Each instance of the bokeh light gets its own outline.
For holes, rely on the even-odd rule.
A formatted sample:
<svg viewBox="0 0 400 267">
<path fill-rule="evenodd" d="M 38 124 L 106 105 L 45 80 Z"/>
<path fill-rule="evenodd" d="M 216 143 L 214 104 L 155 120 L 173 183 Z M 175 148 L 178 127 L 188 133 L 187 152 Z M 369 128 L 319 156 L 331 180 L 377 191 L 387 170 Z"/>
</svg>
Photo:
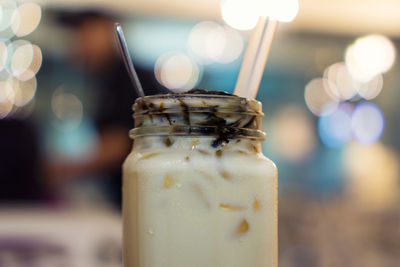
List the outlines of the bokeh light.
<svg viewBox="0 0 400 267">
<path fill-rule="evenodd" d="M 376 104 L 369 102 L 361 102 L 356 106 L 352 116 L 352 129 L 354 138 L 361 144 L 370 144 L 374 143 L 379 140 L 383 132 L 385 123 L 384 118 L 383 112 Z"/>
<path fill-rule="evenodd" d="M 176 92 L 182 92 L 192 88 L 195 86 L 199 79 L 200 73 L 199 67 L 197 65 L 193 60 L 186 55 L 182 53 L 171 52 L 163 55 L 158 59 L 155 65 L 155 76 L 159 83 L 172 90 Z"/>
<path fill-rule="evenodd" d="M 28 70 L 33 60 L 34 53 L 32 44 L 30 42 L 23 40 L 19 40 L 12 42 L 13 52 L 10 69 L 11 69 L 12 74 L 17 77 L 21 75 Z"/>
<path fill-rule="evenodd" d="M 230 26 L 236 29 L 241 30 L 249 30 L 255 27 L 257 23 L 259 15 L 259 4 L 258 0 L 223 0 L 221 3 L 221 12 L 223 20 Z"/>
<path fill-rule="evenodd" d="M 190 33 L 188 40 L 188 46 L 191 52 L 198 58 L 200 62 L 204 64 L 208 64 L 213 63 L 207 50 L 207 39 L 211 39 L 210 42 L 214 36 L 213 32 L 219 33 L 222 27 L 218 24 L 214 22 L 209 21 L 205 21 L 197 24 L 193 27 Z M 222 52 L 221 46 L 225 45 L 224 43 L 222 45 L 217 43 L 216 51 L 219 50 Z M 219 38 L 217 41 L 221 40 Z M 225 40 L 222 41 L 225 42 Z"/>
<path fill-rule="evenodd" d="M 400 174 L 398 160 L 398 156 L 394 151 L 379 143 L 367 146 L 355 143 L 353 143 L 344 150 L 344 165 L 346 173 L 348 177 L 348 193 L 351 198 L 365 207 L 372 208 L 382 208 L 388 205 L 395 204 L 398 196 L 398 178 Z"/>
<path fill-rule="evenodd" d="M 23 107 L 31 101 L 35 95 L 37 87 L 37 81 L 35 76 L 31 79 L 26 81 L 21 81 L 17 79 L 14 79 L 13 85 L 13 89 L 15 94 L 15 99 L 14 104 L 19 107 Z"/>
<path fill-rule="evenodd" d="M 326 91 L 324 87 L 327 82 L 324 78 L 315 78 L 308 83 L 305 88 L 305 94 L 304 92 L 305 101 L 307 105 L 311 112 L 318 116 L 325 116 L 330 114 L 334 112 L 338 105 L 338 101 L 330 96 Z"/>
<path fill-rule="evenodd" d="M 12 61 L 12 57 L 14 52 L 14 49 L 13 42 L 9 41 L 5 41 L 4 44 L 6 45 L 6 49 L 5 62 L 5 69 L 7 69 L 7 72 L 10 72 L 10 66 Z"/>
<path fill-rule="evenodd" d="M 0 0 L 1 13 L 0 20 L 0 31 L 3 31 L 10 27 L 12 20 L 12 18 L 14 14 L 16 9 L 17 9 L 17 5 L 16 1 L 12 0 Z"/>
<path fill-rule="evenodd" d="M 37 45 L 33 45 L 29 42 L 24 40 L 18 40 L 10 44 L 13 50 L 10 67 L 12 74 L 17 78 L 23 81 L 26 81 L 31 79 L 36 75 L 40 68 L 42 63 L 42 54 L 41 50 Z"/>
<path fill-rule="evenodd" d="M 364 83 L 359 82 L 356 86 L 357 91 L 360 96 L 367 100 L 369 100 L 373 99 L 379 95 L 383 88 L 383 76 L 382 74 L 378 74 L 368 82 Z"/>
<path fill-rule="evenodd" d="M 290 22 L 297 16 L 299 9 L 299 4 L 298 0 L 223 0 L 221 3 L 221 11 L 222 17 L 227 24 L 232 27 L 239 30 L 250 30 L 256 26 L 259 16 L 263 16 L 272 18 L 282 22 Z"/>
<path fill-rule="evenodd" d="M 1 12 L 0 21 L 0 40 L 2 41 L 6 41 L 12 38 L 15 34 L 13 30 L 12 31 L 11 23 L 13 15 L 14 14 L 17 7 L 16 1 L 12 0 L 0 0 L 0 8 Z"/>
<path fill-rule="evenodd" d="M 18 39 L 12 41 L 8 40 L 15 35 L 21 37 L 29 34 L 36 29 L 39 24 L 41 17 L 41 9 L 39 5 L 35 3 L 22 2 L 19 6 L 16 1 L 10 0 L 0 0 L 0 83 L 1 95 L 0 100 L 1 104 L 0 113 L 0 118 L 4 118 L 8 116 L 18 116 L 18 113 L 26 110 L 25 106 L 32 101 L 35 95 L 37 87 L 36 75 L 40 68 L 42 63 L 42 53 L 40 48 L 26 40 Z M 29 111 L 24 114 L 30 114 L 33 109 L 33 105 L 30 105 Z"/>
<path fill-rule="evenodd" d="M 232 62 L 237 59 L 238 59 L 242 52 L 244 47 L 244 41 L 240 33 L 233 29 L 227 26 L 223 26 L 224 30 L 225 40 L 226 40 L 223 52 L 215 59 L 217 62 L 225 64 L 228 63 Z"/>
<path fill-rule="evenodd" d="M 33 53 L 33 57 L 31 63 L 28 68 L 24 72 L 17 76 L 17 78 L 23 81 L 26 81 L 32 79 L 38 72 L 39 71 L 42 64 L 42 60 L 43 60 L 41 49 L 36 45 L 32 45 Z"/>
<path fill-rule="evenodd" d="M 13 76 L 6 70 L 8 69 L 2 69 L 4 70 L 0 71 L 0 81 L 6 81 L 12 79 Z"/>
<path fill-rule="evenodd" d="M 59 87 L 54 93 L 52 97 L 51 103 L 51 107 L 54 114 L 57 119 L 53 123 L 57 129 L 64 131 L 70 131 L 76 129 L 80 124 L 82 120 L 83 116 L 83 106 L 81 101 L 76 95 L 69 93 L 64 93 L 63 87 Z"/>
<path fill-rule="evenodd" d="M 323 75 L 325 84 L 324 83 L 324 87 L 327 93 L 330 97 L 339 101 L 342 100 L 347 100 L 353 98 L 357 92 L 355 88 L 356 84 L 352 76 L 348 70 L 344 62 L 340 62 L 334 64 L 330 66 L 325 70 Z"/>
<path fill-rule="evenodd" d="M 8 53 L 7 44 L 5 42 L 1 42 L 0 40 L 0 71 L 4 69 L 6 67 L 7 63 Z"/>
<path fill-rule="evenodd" d="M 21 81 L 15 78 L 6 71 L 2 71 L 0 74 L 0 118 L 10 117 L 15 115 L 18 116 L 20 112 L 25 112 L 25 115 L 29 115 L 33 109 L 33 105 L 29 108 L 30 112 L 27 113 L 25 107 L 29 103 L 30 103 L 35 95 L 37 86 L 37 82 L 35 77 L 27 81 Z"/>
<path fill-rule="evenodd" d="M 264 16 L 268 16 L 282 22 L 290 22 L 294 20 L 298 13 L 299 9 L 299 4 L 298 0 L 260 0 L 260 6 L 259 11 L 261 12 L 260 15 Z"/>
<path fill-rule="evenodd" d="M 29 34 L 35 30 L 39 24 L 41 19 L 41 9 L 39 5 L 35 3 L 23 3 L 16 9 L 13 15 L 11 27 L 16 36 L 20 37 L 25 36 Z"/>
<path fill-rule="evenodd" d="M 348 66 L 349 70 L 354 78 L 362 82 L 367 82 L 369 81 L 378 74 L 387 72 L 393 66 L 396 56 L 396 51 L 394 45 L 391 40 L 384 36 L 380 35 L 367 35 L 369 36 L 362 37 L 356 40 L 355 43 L 349 46 L 346 51 L 345 57 L 346 65 Z"/>
<path fill-rule="evenodd" d="M 15 96 L 13 88 L 13 83 L 12 79 L 8 79 L 6 80 L 0 80 L 0 118 L 5 118 L 12 110 L 14 104 L 14 100 Z"/>
<path fill-rule="evenodd" d="M 36 106 L 36 103 L 35 98 L 32 98 L 32 100 L 22 107 L 19 107 L 15 105 L 9 115 L 10 116 L 14 117 L 12 118 L 22 119 L 26 119 L 31 116 Z"/>
<path fill-rule="evenodd" d="M 353 105 L 348 103 L 342 103 L 331 115 L 325 116 L 319 118 L 318 126 L 318 130 L 320 138 L 323 144 L 328 147 L 335 148 L 341 147 L 348 143 L 352 138 L 352 121 L 351 117 L 353 109 Z"/>
<path fill-rule="evenodd" d="M 239 57 L 243 49 L 243 39 L 238 32 L 226 26 L 222 26 L 214 22 L 209 21 L 205 21 L 199 23 L 193 27 L 189 36 L 188 43 L 189 50 L 197 57 L 199 62 L 203 64 L 209 64 L 214 62 L 225 63 L 230 63 Z"/>
<path fill-rule="evenodd" d="M 292 161 L 297 161 L 304 160 L 314 149 L 316 141 L 315 133 L 312 119 L 307 111 L 303 108 L 296 106 L 287 106 L 280 110 L 274 118 L 271 124 L 271 143 L 273 143 L 280 155 L 286 159 Z"/>
</svg>

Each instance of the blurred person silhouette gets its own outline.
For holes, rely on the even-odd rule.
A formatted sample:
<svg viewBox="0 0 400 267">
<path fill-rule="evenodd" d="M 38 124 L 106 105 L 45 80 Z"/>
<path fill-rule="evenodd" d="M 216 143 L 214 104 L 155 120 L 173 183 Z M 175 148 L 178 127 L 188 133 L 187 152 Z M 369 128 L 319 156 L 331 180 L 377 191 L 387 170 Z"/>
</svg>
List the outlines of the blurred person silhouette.
<svg viewBox="0 0 400 267">
<path fill-rule="evenodd" d="M 121 202 L 121 166 L 131 147 L 131 141 L 128 135 L 129 130 L 133 128 L 132 105 L 137 96 L 133 88 L 118 49 L 114 33 L 114 24 L 117 20 L 116 16 L 100 10 L 85 10 L 78 12 L 59 12 L 58 19 L 61 25 L 72 30 L 73 37 L 70 49 L 74 66 L 83 72 L 89 79 L 98 99 L 95 118 L 95 123 L 98 133 L 99 140 L 96 150 L 96 155 L 90 160 L 85 162 L 65 159 L 51 162 L 47 168 L 48 178 L 53 185 L 61 186 L 71 178 L 80 177 L 93 173 L 99 173 L 106 174 L 109 178 L 106 182 L 107 191 L 112 202 L 120 208 Z M 137 73 L 147 94 L 168 93 L 167 89 L 163 88 L 156 80 L 152 71 L 136 67 Z"/>
</svg>

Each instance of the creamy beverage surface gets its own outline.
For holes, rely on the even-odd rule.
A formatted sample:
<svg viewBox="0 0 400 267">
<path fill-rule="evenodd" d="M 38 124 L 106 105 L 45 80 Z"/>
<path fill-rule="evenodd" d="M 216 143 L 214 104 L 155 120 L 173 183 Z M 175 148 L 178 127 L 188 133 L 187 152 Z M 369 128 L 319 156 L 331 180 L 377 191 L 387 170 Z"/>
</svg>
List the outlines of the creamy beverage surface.
<svg viewBox="0 0 400 267">
<path fill-rule="evenodd" d="M 135 128 L 132 132 L 134 139 L 133 150 L 124 163 L 123 192 L 124 239 L 124 267 L 277 267 L 277 170 L 273 162 L 262 155 L 260 142 L 263 134 L 259 131 L 262 116 L 260 104 L 229 96 L 178 96 L 172 97 L 152 97 L 143 102 L 137 101 L 135 105 Z"/>
</svg>

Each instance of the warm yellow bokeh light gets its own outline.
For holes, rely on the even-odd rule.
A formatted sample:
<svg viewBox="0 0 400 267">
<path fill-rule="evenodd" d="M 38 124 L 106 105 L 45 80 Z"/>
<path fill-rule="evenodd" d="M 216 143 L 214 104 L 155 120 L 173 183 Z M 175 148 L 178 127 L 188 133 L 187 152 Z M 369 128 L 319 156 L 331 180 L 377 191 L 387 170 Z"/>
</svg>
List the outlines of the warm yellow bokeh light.
<svg viewBox="0 0 400 267">
<path fill-rule="evenodd" d="M 290 161 L 297 161 L 304 160 L 313 150 L 316 144 L 316 140 L 315 131 L 310 113 L 307 113 L 305 109 L 297 106 L 287 106 L 279 111 L 278 113 L 274 118 L 271 125 L 271 141 L 280 155 Z"/>
<path fill-rule="evenodd" d="M 6 43 L 0 41 L 0 71 L 4 69 L 6 67 L 7 63 L 8 55 L 8 51 Z"/>
<path fill-rule="evenodd" d="M 223 27 L 219 26 L 210 30 L 207 35 L 205 41 L 205 47 L 204 47 L 209 58 L 213 60 L 217 60 L 220 57 L 224 50 L 227 42 L 227 39 Z"/>
<path fill-rule="evenodd" d="M 226 26 L 224 27 L 214 22 L 209 21 L 205 21 L 199 23 L 193 27 L 189 36 L 188 45 L 189 50 L 194 54 L 201 64 L 209 64 L 214 62 L 223 63 L 230 63 L 239 57 L 243 49 L 243 40 L 240 34 L 236 31 Z"/>
<path fill-rule="evenodd" d="M 17 77 L 22 74 L 29 69 L 30 66 L 33 60 L 34 53 L 32 45 L 30 42 L 23 40 L 17 40 L 12 43 L 13 51 L 10 68 L 13 75 Z"/>
<path fill-rule="evenodd" d="M 212 54 L 210 56 L 207 46 L 214 45 L 215 50 L 213 53 L 222 53 L 223 48 L 225 45 L 226 40 L 224 38 L 223 28 L 218 24 L 214 22 L 209 21 L 205 21 L 197 24 L 193 27 L 190 33 L 188 40 L 188 47 L 193 54 L 197 57 L 202 64 L 207 64 L 212 63 Z M 216 35 L 216 41 L 214 38 Z"/>
<path fill-rule="evenodd" d="M 398 155 L 391 149 L 379 143 L 367 146 L 354 143 L 345 149 L 344 156 L 345 168 L 348 178 L 348 192 L 351 198 L 368 208 L 379 208 L 396 203 L 398 192 L 399 174 Z"/>
<path fill-rule="evenodd" d="M 41 50 L 37 45 L 33 45 L 28 42 L 20 40 L 22 41 L 16 41 L 18 45 L 14 45 L 14 51 L 11 62 L 11 71 L 13 75 L 17 78 L 22 81 L 26 81 L 32 79 L 36 75 L 40 68 L 42 63 L 42 54 Z"/>
<path fill-rule="evenodd" d="M 19 79 L 23 81 L 26 81 L 32 79 L 38 72 L 42 64 L 43 57 L 42 56 L 42 52 L 39 46 L 36 45 L 32 45 L 33 52 L 33 56 L 32 61 L 28 69 L 17 77 Z"/>
<path fill-rule="evenodd" d="M 11 79 L 7 79 L 0 81 L 0 89 L 1 87 L 0 94 L 0 102 L 3 102 L 7 100 L 12 101 L 10 102 L 14 103 L 14 96 L 15 96 L 13 88 L 13 80 Z"/>
<path fill-rule="evenodd" d="M 227 24 L 232 27 L 239 30 L 249 30 L 255 27 L 260 16 L 268 17 L 283 22 L 289 22 L 295 19 L 299 11 L 299 4 L 298 0 L 223 0 L 221 3 L 221 11 L 222 17 Z"/>
<path fill-rule="evenodd" d="M 13 106 L 13 103 L 11 101 L 7 100 L 3 101 L 0 101 L 0 119 L 7 117 L 12 110 Z"/>
<path fill-rule="evenodd" d="M 357 93 L 362 97 L 367 100 L 375 98 L 381 91 L 383 87 L 383 78 L 382 74 L 378 74 L 368 81 L 364 82 L 355 79 L 344 62 L 340 62 L 332 65 L 327 68 L 324 72 L 325 85 L 324 87 L 328 95 L 334 99 L 339 101 L 343 101 L 351 99 L 357 95 Z"/>
<path fill-rule="evenodd" d="M 23 1 L 18 5 L 16 1 L 12 0 L 0 0 L 0 32 L 2 41 L 0 41 L 0 118 L 17 115 L 21 108 L 32 101 L 36 93 L 37 83 L 35 75 L 39 70 L 42 63 L 42 53 L 39 47 L 30 43 L 29 41 L 19 39 L 12 41 L 7 40 L 14 36 L 20 37 L 27 35 L 36 29 L 41 19 L 41 7 L 37 4 Z"/>
<path fill-rule="evenodd" d="M 232 62 L 240 57 L 241 54 L 244 48 L 244 42 L 242 37 L 240 33 L 233 29 L 227 26 L 224 26 L 224 32 L 226 41 L 225 44 L 223 52 L 219 55 L 216 61 L 224 64 Z"/>
<path fill-rule="evenodd" d="M 364 83 L 357 83 L 357 84 L 356 88 L 360 96 L 362 96 L 364 99 L 369 100 L 373 99 L 379 95 L 383 88 L 383 78 L 382 74 L 379 74 L 373 78 L 368 82 Z"/>
<path fill-rule="evenodd" d="M 394 45 L 391 40 L 384 36 L 380 35 L 371 35 L 364 37 L 357 40 L 354 45 L 354 49 L 355 57 L 361 62 L 370 63 L 372 72 L 372 65 L 374 65 L 375 71 L 377 73 L 384 73 L 388 71 L 393 65 L 395 58 L 396 53 Z"/>
<path fill-rule="evenodd" d="M 356 84 L 352 76 L 348 70 L 344 62 L 340 62 L 332 65 L 327 68 L 324 72 L 325 85 L 324 87 L 329 96 L 339 101 L 342 100 L 347 100 L 353 98 L 357 92 L 355 88 Z"/>
<path fill-rule="evenodd" d="M 15 11 L 13 15 L 11 27 L 15 34 L 19 37 L 25 36 L 29 34 L 34 31 L 39 24 L 41 19 L 41 9 L 39 5 L 35 3 L 24 3 L 19 6 Z"/>
<path fill-rule="evenodd" d="M 13 88 L 15 95 L 15 99 L 14 104 L 19 107 L 21 107 L 29 103 L 33 98 L 36 92 L 37 84 L 36 78 L 34 76 L 33 78 L 27 81 L 21 81 L 17 79 L 14 79 Z"/>
<path fill-rule="evenodd" d="M 182 53 L 168 53 L 161 56 L 157 61 L 155 65 L 155 76 L 159 83 L 172 90 L 178 92 L 182 92 L 187 90 L 193 88 L 198 81 L 199 77 L 199 69 L 195 62 L 186 55 Z"/>
<path fill-rule="evenodd" d="M 263 16 L 267 16 L 271 18 L 275 19 L 281 22 L 290 22 L 294 20 L 298 13 L 299 9 L 299 4 L 298 0 L 259 0 L 260 2 L 260 7 L 259 9 L 260 13 L 259 15 Z"/>
<path fill-rule="evenodd" d="M 12 109 L 14 104 L 15 94 L 13 88 L 13 83 L 12 79 L 7 79 L 9 80 L 4 80 L 0 81 L 0 119 L 5 117 L 10 113 Z"/>
<path fill-rule="evenodd" d="M 391 40 L 384 36 L 380 35 L 370 35 L 357 39 L 354 44 L 353 44 L 347 48 L 345 56 L 346 64 L 350 72 L 354 78 L 362 82 L 368 82 L 377 75 L 389 71 L 393 65 L 396 57 L 396 50 Z"/>
<path fill-rule="evenodd" d="M 259 4 L 258 0 L 223 0 L 221 3 L 221 12 L 223 20 L 230 26 L 236 29 L 241 30 L 249 30 L 255 27 L 257 23 L 259 15 Z"/>
<path fill-rule="evenodd" d="M 338 101 L 330 96 L 326 91 L 324 87 L 327 82 L 325 79 L 317 78 L 310 81 L 306 86 L 304 95 L 307 106 L 311 112 L 318 116 L 325 116 L 330 114 L 334 112 L 338 105 Z"/>
</svg>

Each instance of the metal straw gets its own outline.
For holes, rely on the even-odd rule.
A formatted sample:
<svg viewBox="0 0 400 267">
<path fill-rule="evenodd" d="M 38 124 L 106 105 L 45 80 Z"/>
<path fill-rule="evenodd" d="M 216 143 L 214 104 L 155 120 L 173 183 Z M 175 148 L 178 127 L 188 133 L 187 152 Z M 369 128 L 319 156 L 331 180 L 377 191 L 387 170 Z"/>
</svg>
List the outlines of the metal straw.
<svg viewBox="0 0 400 267">
<path fill-rule="evenodd" d="M 127 71 L 138 96 L 143 97 L 145 96 L 142 86 L 136 72 L 132 61 L 130 55 L 121 25 L 119 23 L 115 23 L 114 26 L 115 26 L 115 30 L 116 36 L 118 40 L 118 43 L 122 57 L 124 61 Z"/>
</svg>

